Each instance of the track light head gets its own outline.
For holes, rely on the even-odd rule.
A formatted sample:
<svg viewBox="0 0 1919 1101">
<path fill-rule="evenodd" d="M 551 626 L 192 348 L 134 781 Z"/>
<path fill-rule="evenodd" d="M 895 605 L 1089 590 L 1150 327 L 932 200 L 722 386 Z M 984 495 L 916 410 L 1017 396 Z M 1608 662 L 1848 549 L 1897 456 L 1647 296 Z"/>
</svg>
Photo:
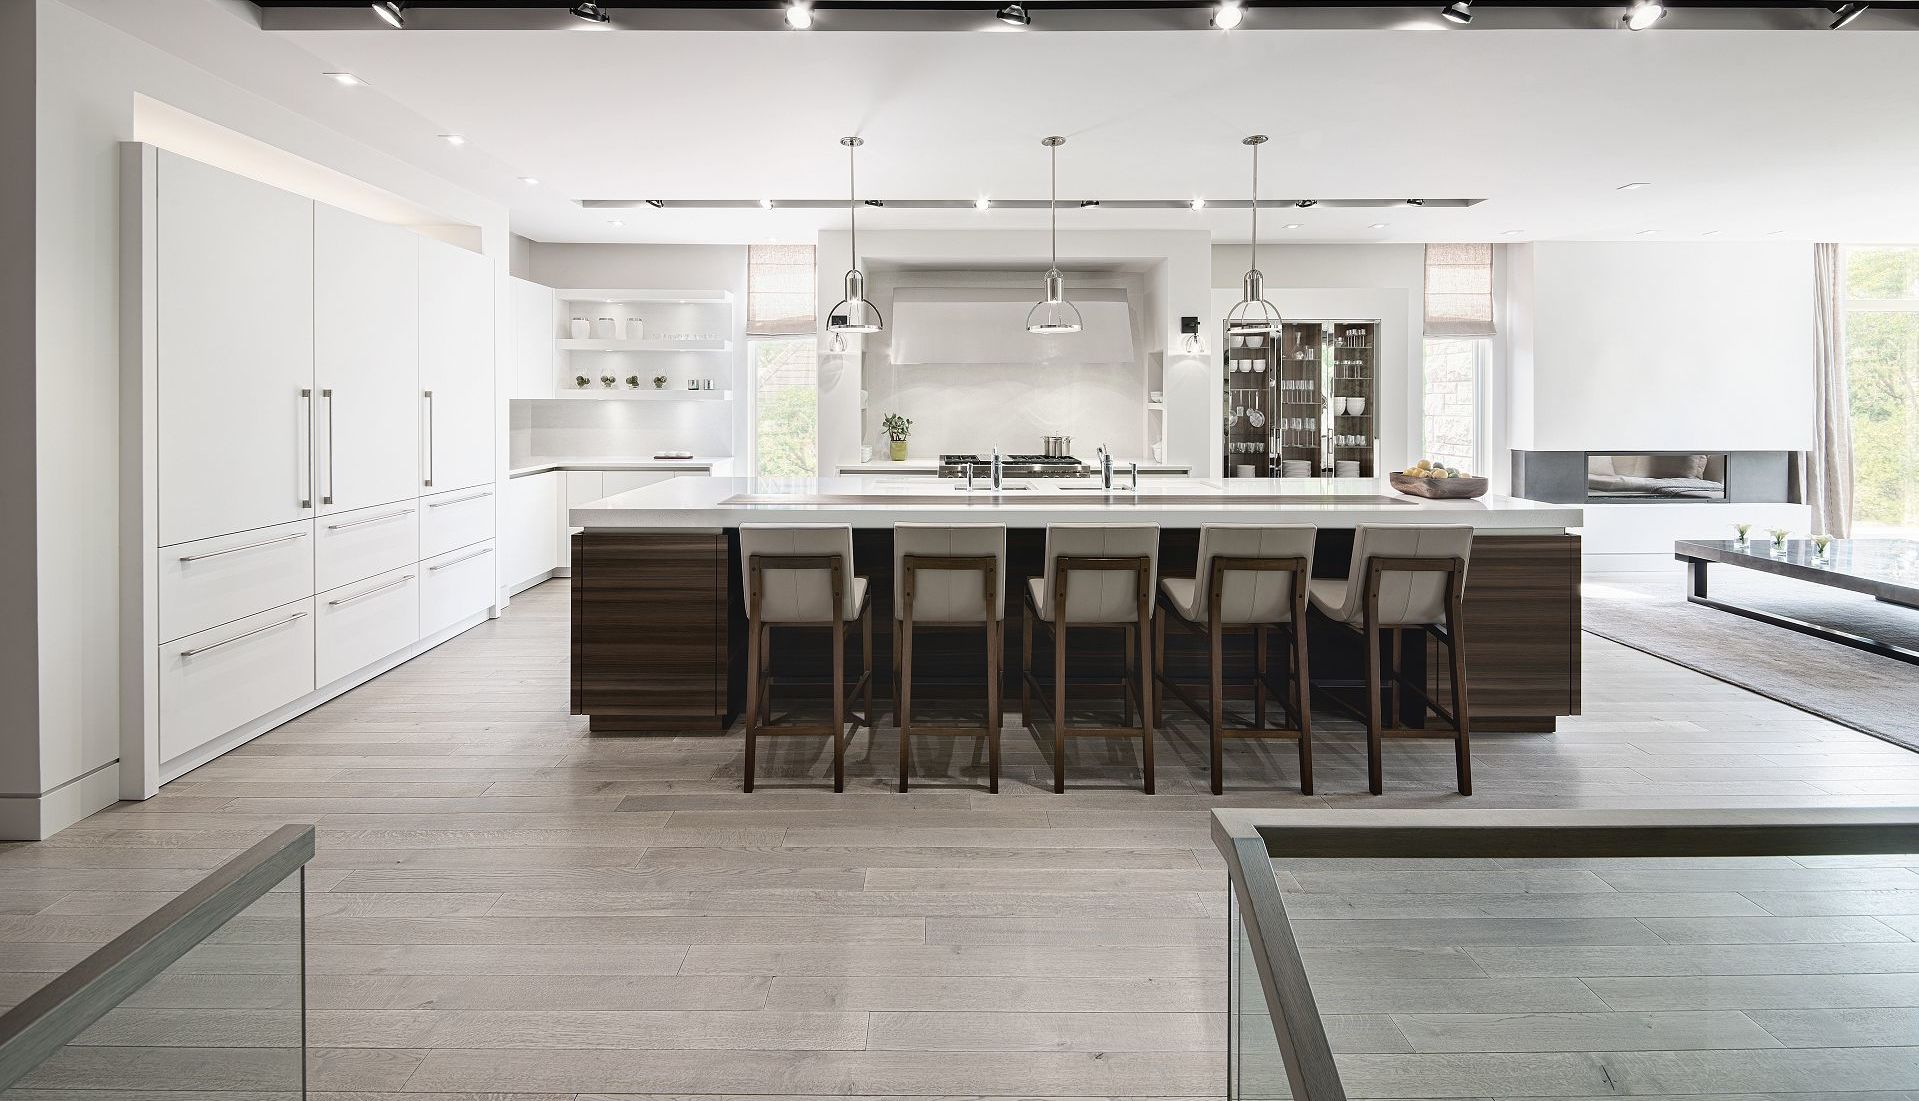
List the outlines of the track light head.
<svg viewBox="0 0 1919 1101">
<path fill-rule="evenodd" d="M 1218 29 L 1229 30 L 1239 27 L 1244 17 L 1244 9 L 1237 0 L 1222 0 L 1215 8 L 1211 18 L 1211 25 Z"/>
<path fill-rule="evenodd" d="M 813 16 L 811 4 L 803 0 L 790 0 L 784 11 L 784 21 L 789 28 L 797 30 L 807 30 L 812 26 Z"/>
<path fill-rule="evenodd" d="M 1830 30 L 1838 30 L 1844 28 L 1866 12 L 1870 5 L 1863 2 L 1849 2 L 1832 9 L 1835 17 L 1829 26 Z"/>
<path fill-rule="evenodd" d="M 1441 16 L 1448 21 L 1460 25 L 1469 25 L 1474 17 L 1471 8 L 1471 0 L 1451 0 L 1441 9 Z"/>
<path fill-rule="evenodd" d="M 582 2 L 573 4 L 569 9 L 571 15 L 586 21 L 596 23 L 606 23 L 610 21 L 610 17 L 600 4 L 592 2 Z"/>
<path fill-rule="evenodd" d="M 1294 205 L 1298 208 L 1305 209 L 1311 208 L 1317 205 L 1319 201 L 1315 199 L 1301 199 L 1296 201 Z"/>
<path fill-rule="evenodd" d="M 1027 9 L 1022 3 L 1015 2 L 1006 4 L 1000 8 L 996 14 L 996 18 L 1001 22 L 1011 26 L 1020 27 L 1030 26 L 1031 16 Z"/>
<path fill-rule="evenodd" d="M 373 12 L 393 29 L 405 29 L 405 14 L 410 5 L 406 0 L 378 0 L 370 5 Z"/>
<path fill-rule="evenodd" d="M 1403 200 L 1403 204 L 1408 207 L 1423 207 L 1426 201 L 1422 198 L 1408 198 Z"/>
<path fill-rule="evenodd" d="M 1667 15 L 1667 10 L 1661 0 L 1635 0 L 1621 18 L 1621 26 L 1632 31 L 1638 31 L 1650 28 Z"/>
</svg>

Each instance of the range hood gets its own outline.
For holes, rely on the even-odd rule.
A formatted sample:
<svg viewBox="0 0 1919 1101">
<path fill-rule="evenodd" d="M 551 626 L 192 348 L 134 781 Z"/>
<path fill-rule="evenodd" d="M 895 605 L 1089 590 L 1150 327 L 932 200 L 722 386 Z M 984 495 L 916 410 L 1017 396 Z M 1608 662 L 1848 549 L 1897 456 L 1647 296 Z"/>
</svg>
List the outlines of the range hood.
<svg viewBox="0 0 1919 1101">
<path fill-rule="evenodd" d="M 894 294 L 889 360 L 896 365 L 1132 365 L 1136 362 L 1132 311 L 1123 287 L 1088 287 L 1076 282 L 1073 298 L 1085 325 L 1080 333 L 1051 336 L 1028 333 L 1025 322 L 1035 294 L 1033 286 L 953 287 L 900 287 Z"/>
</svg>

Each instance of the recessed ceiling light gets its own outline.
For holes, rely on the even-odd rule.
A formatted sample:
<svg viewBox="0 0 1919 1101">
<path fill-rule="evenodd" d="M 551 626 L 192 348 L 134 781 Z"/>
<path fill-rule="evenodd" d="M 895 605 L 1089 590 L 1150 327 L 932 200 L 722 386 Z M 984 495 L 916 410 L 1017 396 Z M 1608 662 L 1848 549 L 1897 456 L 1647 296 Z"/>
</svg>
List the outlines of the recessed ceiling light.
<svg viewBox="0 0 1919 1101">
<path fill-rule="evenodd" d="M 1288 230 L 1296 230 L 1304 227 L 1299 223 L 1289 223 L 1282 226 L 1283 229 Z"/>
<path fill-rule="evenodd" d="M 528 186 L 536 186 L 541 182 L 538 178 L 530 176 L 524 176 L 519 178 L 522 183 Z"/>
<path fill-rule="evenodd" d="M 1632 191 L 1642 189 L 1651 186 L 1649 182 L 1640 181 L 1626 183 L 1618 186 L 1615 190 L 1626 191 Z"/>
<path fill-rule="evenodd" d="M 410 5 L 406 0 L 379 0 L 370 5 L 373 12 L 383 21 L 395 29 L 403 29 L 405 25 L 405 14 Z"/>
<path fill-rule="evenodd" d="M 1294 205 L 1299 208 L 1304 209 L 1310 208 L 1318 205 L 1318 200 L 1314 199 L 1301 199 L 1296 201 Z"/>
<path fill-rule="evenodd" d="M 1650 236 L 1657 235 L 1659 231 L 1656 229 L 1647 228 L 1636 232 L 1635 236 Z"/>
<path fill-rule="evenodd" d="M 1230 30 L 1240 25 L 1244 17 L 1243 7 L 1235 0 L 1224 0 L 1215 7 L 1211 20 L 1212 25 L 1217 29 Z"/>
<path fill-rule="evenodd" d="M 1383 223 L 1372 223 L 1369 228 L 1374 229 L 1381 229 L 1388 228 L 1389 224 L 1381 222 Z"/>
<path fill-rule="evenodd" d="M 1828 27 L 1832 30 L 1842 29 L 1854 21 L 1865 12 L 1870 5 L 1862 2 L 1851 2 L 1840 5 L 1834 12 L 1835 18 Z"/>
<path fill-rule="evenodd" d="M 1635 0 L 1621 18 L 1621 24 L 1625 29 L 1636 31 L 1647 29 L 1666 16 L 1667 11 L 1661 0 Z"/>
<path fill-rule="evenodd" d="M 608 225 L 614 227 L 624 227 L 626 223 L 622 220 L 616 219 L 608 220 Z"/>
<path fill-rule="evenodd" d="M 1011 26 L 1022 27 L 1030 25 L 1031 17 L 1023 3 L 1007 3 L 996 12 L 996 18 L 1001 22 Z"/>
<path fill-rule="evenodd" d="M 1205 201 L 1203 197 L 1194 197 L 1189 204 L 1191 210 L 1198 211 L 1203 210 L 1205 206 Z"/>
<path fill-rule="evenodd" d="M 444 133 L 439 136 L 449 144 L 457 147 L 462 146 L 466 143 L 466 139 L 462 135 L 451 133 Z"/>
<path fill-rule="evenodd" d="M 975 200 L 975 209 L 983 211 L 989 209 L 990 205 L 990 198 L 982 196 Z"/>
<path fill-rule="evenodd" d="M 342 86 L 353 87 L 363 86 L 365 82 L 350 72 L 330 72 L 323 74 Z"/>
<path fill-rule="evenodd" d="M 758 202 L 762 209 L 772 209 L 775 203 L 769 198 L 763 198 Z"/>
<path fill-rule="evenodd" d="M 1471 9 L 1471 0 L 1452 0 L 1443 7 L 1441 12 L 1442 18 L 1454 23 L 1462 25 L 1470 24 L 1473 17 Z"/>
<path fill-rule="evenodd" d="M 803 0 L 792 0 L 785 6 L 784 19 L 786 24 L 790 29 L 803 30 L 809 29 L 812 25 L 813 17 L 811 5 Z"/>
<path fill-rule="evenodd" d="M 572 5 L 569 10 L 572 15 L 586 21 L 603 24 L 609 22 L 610 17 L 603 9 L 600 4 L 592 2 L 580 2 Z"/>
</svg>

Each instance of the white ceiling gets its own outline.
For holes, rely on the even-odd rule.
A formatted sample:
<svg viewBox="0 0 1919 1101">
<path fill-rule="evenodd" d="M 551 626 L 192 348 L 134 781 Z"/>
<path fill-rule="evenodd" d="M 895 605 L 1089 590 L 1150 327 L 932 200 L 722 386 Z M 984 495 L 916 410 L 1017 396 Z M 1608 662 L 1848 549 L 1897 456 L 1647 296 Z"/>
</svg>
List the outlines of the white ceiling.
<svg viewBox="0 0 1919 1101">
<path fill-rule="evenodd" d="M 1240 136 L 1270 133 L 1261 161 L 1263 196 L 1486 198 L 1472 210 L 1314 210 L 1263 215 L 1265 240 L 1477 240 L 1694 238 L 1919 241 L 1919 34 L 1896 31 L 1322 31 L 1214 33 L 731 33 L 603 31 L 383 31 L 235 31 L 231 0 L 71 0 L 239 81 L 311 81 L 330 123 L 510 205 L 515 231 L 548 241 L 745 241 L 807 239 L 822 225 L 844 225 L 844 212 L 583 210 L 574 199 L 838 197 L 846 187 L 842 134 L 861 133 L 860 193 L 883 198 L 1045 197 L 1044 134 L 1064 133 L 1059 186 L 1063 198 L 1245 197 L 1249 164 Z M 1062 211 L 1062 226 L 1210 226 L 1220 241 L 1246 239 L 1246 212 L 1072 210 Z M 863 211 L 870 228 L 1016 227 L 1043 224 L 1044 213 Z M 325 70 L 351 70 L 371 86 L 339 89 L 320 77 Z M 213 15 L 223 24 L 214 41 L 191 36 L 192 22 Z M 437 140 L 441 131 L 469 139 L 458 151 Z"/>
</svg>

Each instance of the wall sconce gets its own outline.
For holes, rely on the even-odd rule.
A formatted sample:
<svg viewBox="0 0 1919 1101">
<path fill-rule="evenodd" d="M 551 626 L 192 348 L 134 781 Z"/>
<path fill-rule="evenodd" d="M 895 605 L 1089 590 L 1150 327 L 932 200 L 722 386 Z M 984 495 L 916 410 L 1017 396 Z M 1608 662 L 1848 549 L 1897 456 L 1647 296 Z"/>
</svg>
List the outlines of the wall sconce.
<svg viewBox="0 0 1919 1101">
<path fill-rule="evenodd" d="M 1180 320 L 1180 331 L 1182 335 L 1181 348 L 1184 353 L 1190 355 L 1207 355 L 1205 342 L 1199 331 L 1199 318 L 1194 316 L 1182 316 Z"/>
</svg>

